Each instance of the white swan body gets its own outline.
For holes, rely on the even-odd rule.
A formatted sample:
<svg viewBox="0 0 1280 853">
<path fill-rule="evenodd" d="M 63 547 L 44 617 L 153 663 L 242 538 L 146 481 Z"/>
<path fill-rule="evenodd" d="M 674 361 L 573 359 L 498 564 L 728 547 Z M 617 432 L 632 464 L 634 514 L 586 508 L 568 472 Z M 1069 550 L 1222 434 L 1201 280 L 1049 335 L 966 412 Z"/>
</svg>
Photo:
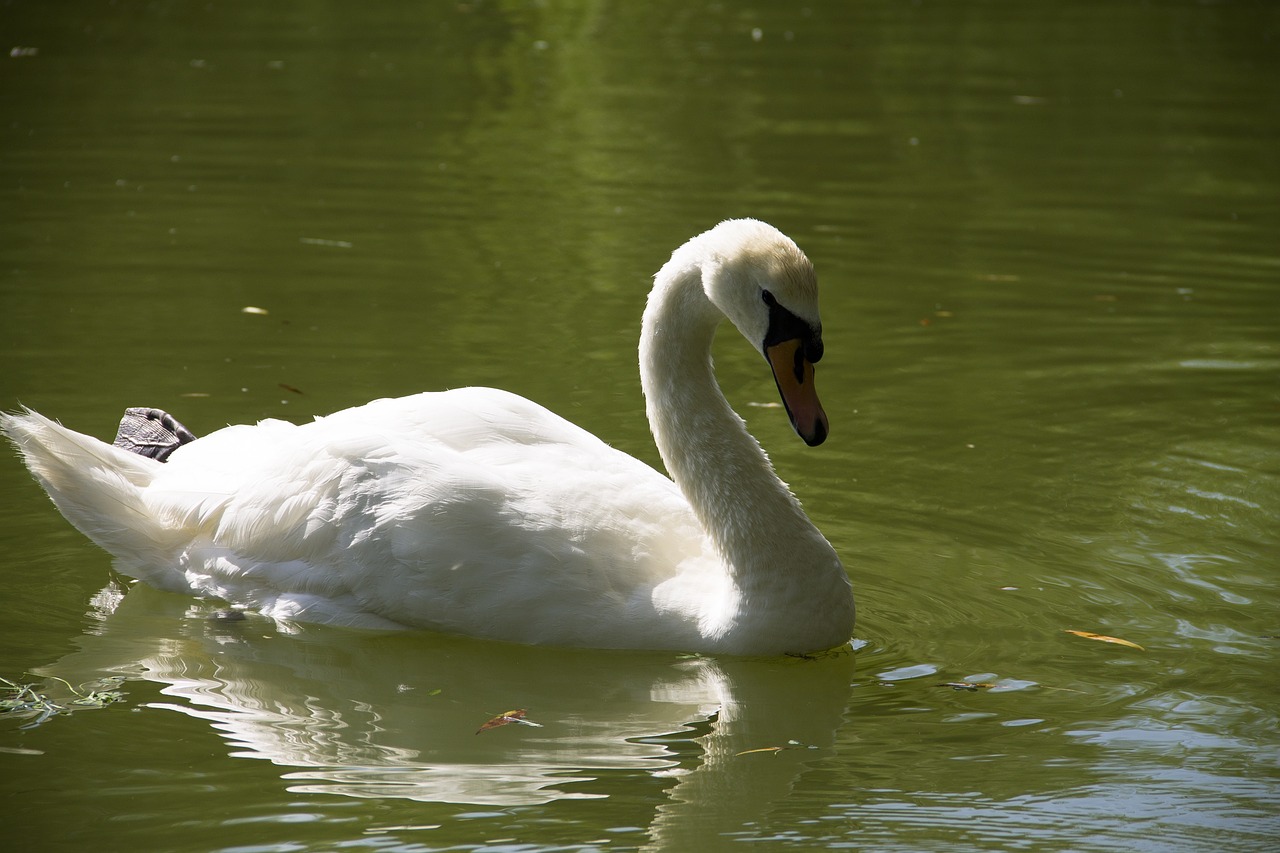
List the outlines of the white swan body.
<svg viewBox="0 0 1280 853">
<path fill-rule="evenodd" d="M 418 628 L 518 642 L 610 648 L 674 649 L 735 654 L 807 653 L 839 645 L 850 637 L 855 611 L 847 577 L 832 547 L 808 519 L 714 383 L 710 351 L 715 328 L 726 315 L 769 359 L 795 429 L 812 445 L 826 438 L 826 418 L 813 391 L 813 363 L 822 354 L 813 269 L 796 245 L 770 225 L 733 219 L 691 240 L 660 270 L 645 313 L 640 347 L 642 380 L 652 430 L 673 481 L 529 400 L 495 389 L 469 388 L 377 401 L 298 425 L 275 420 L 226 428 L 182 446 L 163 464 L 77 433 L 33 412 L 0 416 L 0 424 L 61 511 L 79 529 L 115 557 L 120 571 L 164 589 L 214 596 L 283 621 L 308 621 L 376 628 Z"/>
</svg>

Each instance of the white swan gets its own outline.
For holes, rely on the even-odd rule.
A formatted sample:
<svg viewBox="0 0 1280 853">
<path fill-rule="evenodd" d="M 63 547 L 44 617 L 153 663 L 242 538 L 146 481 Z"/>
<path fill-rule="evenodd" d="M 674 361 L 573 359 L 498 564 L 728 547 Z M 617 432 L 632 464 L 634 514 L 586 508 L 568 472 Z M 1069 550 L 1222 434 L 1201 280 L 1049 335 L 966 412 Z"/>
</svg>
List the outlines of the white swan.
<svg viewBox="0 0 1280 853">
<path fill-rule="evenodd" d="M 812 365 L 822 354 L 816 280 L 807 256 L 783 233 L 757 220 L 730 220 L 688 241 L 658 273 L 643 318 L 639 360 L 649 422 L 672 480 L 532 402 L 497 389 L 469 388 L 376 401 L 300 425 L 275 420 L 226 428 L 182 446 L 164 463 L 72 431 L 30 410 L 0 417 L 0 424 L 65 517 L 116 558 L 119 571 L 165 589 L 212 596 L 275 618 L 377 628 L 418 628 L 525 643 L 762 655 L 819 651 L 847 642 L 855 619 L 849 581 L 835 551 L 808 518 L 719 390 L 712 369 L 711 342 L 725 316 L 767 357 L 796 432 L 811 446 L 826 439 L 827 421 L 814 390 Z"/>
</svg>

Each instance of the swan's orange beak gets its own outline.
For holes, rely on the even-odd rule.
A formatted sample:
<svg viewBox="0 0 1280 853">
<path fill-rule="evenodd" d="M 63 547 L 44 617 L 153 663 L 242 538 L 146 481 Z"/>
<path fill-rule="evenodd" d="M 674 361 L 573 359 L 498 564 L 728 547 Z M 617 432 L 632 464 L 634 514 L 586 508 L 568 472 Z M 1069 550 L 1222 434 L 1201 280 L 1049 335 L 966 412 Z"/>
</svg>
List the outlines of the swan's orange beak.
<svg viewBox="0 0 1280 853">
<path fill-rule="evenodd" d="M 765 348 L 765 355 L 769 362 L 783 402 L 795 431 L 810 446 L 816 446 L 825 441 L 829 431 L 829 423 L 817 395 L 814 380 L 814 365 L 804 356 L 803 339 L 795 338 Z"/>
</svg>

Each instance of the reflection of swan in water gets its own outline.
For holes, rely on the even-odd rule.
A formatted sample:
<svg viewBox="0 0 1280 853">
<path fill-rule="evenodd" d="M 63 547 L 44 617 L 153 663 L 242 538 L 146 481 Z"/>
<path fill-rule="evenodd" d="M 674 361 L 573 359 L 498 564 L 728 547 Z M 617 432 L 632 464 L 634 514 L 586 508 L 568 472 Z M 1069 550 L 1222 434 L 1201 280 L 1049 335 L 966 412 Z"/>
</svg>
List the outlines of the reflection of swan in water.
<svg viewBox="0 0 1280 853">
<path fill-rule="evenodd" d="M 213 596 L 280 619 L 374 628 L 409 627 L 525 643 L 604 648 L 663 649 L 753 655 L 814 652 L 848 642 L 855 616 L 849 581 L 833 548 L 810 521 L 721 393 L 710 361 L 714 331 L 727 318 L 769 362 L 793 426 L 809 445 L 822 443 L 829 427 L 814 388 L 814 364 L 823 353 L 814 270 L 796 244 L 768 224 L 734 219 L 688 241 L 659 272 L 645 312 L 640 343 L 641 378 L 654 437 L 672 480 L 532 402 L 496 389 L 471 388 L 378 401 L 297 426 L 279 421 L 230 427 L 180 445 L 165 464 L 75 433 L 35 413 L 0 417 L 0 423 L 66 518 L 116 558 L 120 571 L 164 589 Z"/>
<path fill-rule="evenodd" d="M 607 796 L 595 780 L 606 769 L 640 770 L 672 778 L 663 803 L 644 805 L 636 820 L 666 838 L 680 835 L 687 823 L 703 834 L 714 823 L 730 830 L 758 816 L 787 791 L 809 761 L 826 755 L 848 700 L 853 660 L 848 653 L 814 660 L 677 658 L 665 653 L 546 649 L 417 634 L 364 634 L 315 628 L 293 636 L 264 636 L 260 620 L 225 623 L 186 614 L 191 600 L 136 585 L 115 602 L 107 591 L 97 600 L 110 603 L 97 631 L 80 639 L 81 648 L 46 670 L 66 679 L 85 680 L 116 672 L 137 673 L 160 685 L 170 701 L 152 704 L 210 722 L 233 747 L 232 756 L 267 759 L 279 767 L 290 791 L 505 806 Z M 513 725 L 476 735 L 476 730 L 489 716 L 522 706 L 542 728 Z M 815 748 L 780 756 L 736 754 L 745 750 L 786 745 L 790 740 Z M 702 756 L 690 758 L 688 740 L 696 736 Z"/>
</svg>

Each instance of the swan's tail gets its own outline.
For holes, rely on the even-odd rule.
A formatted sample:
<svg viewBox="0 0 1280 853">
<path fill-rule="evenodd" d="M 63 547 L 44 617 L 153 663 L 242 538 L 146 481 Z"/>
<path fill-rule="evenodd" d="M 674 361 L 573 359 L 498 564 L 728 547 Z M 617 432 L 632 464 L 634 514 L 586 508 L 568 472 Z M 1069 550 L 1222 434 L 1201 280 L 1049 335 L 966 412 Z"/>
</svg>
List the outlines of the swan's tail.
<svg viewBox="0 0 1280 853">
<path fill-rule="evenodd" d="M 167 527 L 147 509 L 143 491 L 163 468 L 164 463 L 127 451 L 69 429 L 29 409 L 15 414 L 0 413 L 0 428 L 16 446 L 33 475 L 40 482 L 60 511 L 75 527 L 122 562 L 122 568 L 163 563 L 173 552 L 175 531 Z"/>
</svg>

